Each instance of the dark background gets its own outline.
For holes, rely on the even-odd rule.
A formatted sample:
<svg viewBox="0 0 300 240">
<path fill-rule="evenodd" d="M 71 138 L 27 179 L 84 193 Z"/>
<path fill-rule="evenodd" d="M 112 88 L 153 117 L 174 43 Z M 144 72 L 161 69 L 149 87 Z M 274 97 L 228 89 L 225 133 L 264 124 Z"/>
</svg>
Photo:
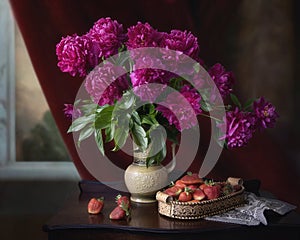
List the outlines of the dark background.
<svg viewBox="0 0 300 240">
<path fill-rule="evenodd" d="M 299 59 L 299 23 L 300 5 L 298 0 L 272 0 L 268 1 L 258 0 L 203 0 L 127 1 L 108 1 L 84 0 L 80 1 L 62 0 L 10 0 L 14 14 L 23 36 L 35 70 L 47 101 L 72 158 L 82 178 L 87 179 L 92 178 L 83 166 L 75 150 L 72 136 L 65 134 L 69 124 L 62 113 L 63 103 L 74 102 L 75 94 L 83 79 L 74 78 L 60 72 L 56 65 L 55 46 L 60 40 L 62 36 L 85 33 L 98 18 L 109 16 L 123 24 L 125 29 L 138 21 L 147 22 L 159 30 L 168 32 L 172 29 L 190 30 L 197 36 L 200 44 L 200 56 L 209 66 L 219 61 L 229 70 L 234 71 L 237 81 L 235 90 L 240 98 L 245 100 L 251 97 L 264 96 L 276 106 L 280 117 L 275 129 L 255 135 L 249 146 L 231 152 L 225 151 L 213 172 L 212 176 L 224 177 L 234 174 L 248 179 L 255 178 L 262 179 L 262 188 L 270 191 L 280 198 L 295 204 L 299 204 L 299 192 L 300 152 L 298 136 L 300 132 L 300 123 L 299 102 L 300 84 L 298 79 Z M 28 222 L 21 228 L 31 236 L 42 236 L 39 227 L 47 217 L 54 213 L 59 205 L 59 197 L 67 194 L 61 190 L 64 184 L 57 182 L 35 184 L 31 182 L 25 183 L 7 183 L 2 184 L 7 196 L 15 196 L 11 193 L 26 185 L 32 194 L 26 196 L 23 207 L 27 215 L 22 215 L 22 210 L 9 214 L 10 207 L 6 209 L 12 227 L 8 234 L 14 235 L 14 229 L 24 220 Z M 48 195 L 40 196 L 41 189 L 50 186 Z M 40 198 L 36 206 L 25 203 L 33 201 L 37 194 Z M 32 209 L 45 209 L 41 215 Z M 74 182 L 65 189 L 75 189 Z M 32 225 L 27 219 L 32 219 Z"/>
<path fill-rule="evenodd" d="M 296 43 L 299 38 L 299 31 L 297 27 L 299 7 L 298 1 L 290 1 L 276 0 L 268 1 L 254 0 L 234 1 L 218 0 L 186 1 L 180 0 L 150 1 L 129 1 L 125 3 L 121 1 L 72 1 L 26 0 L 22 1 L 10 0 L 12 8 L 23 37 L 43 91 L 56 122 L 73 160 L 80 174 L 83 179 L 93 179 L 81 162 L 74 146 L 72 135 L 66 133 L 70 123 L 65 117 L 62 111 L 63 104 L 73 102 L 78 89 L 84 79 L 70 77 L 58 69 L 55 47 L 62 37 L 76 33 L 80 35 L 88 31 L 95 21 L 102 17 L 109 16 L 123 24 L 125 29 L 139 21 L 148 22 L 155 28 L 168 32 L 172 29 L 190 30 L 198 37 L 200 45 L 200 57 L 204 59 L 208 67 L 219 61 L 228 69 L 235 73 L 237 81 L 235 88 L 238 96 L 244 100 L 254 97 L 264 96 L 276 106 L 280 117 L 275 129 L 262 133 L 257 133 L 247 147 L 231 151 L 225 151 L 210 176 L 216 178 L 223 178 L 230 175 L 241 176 L 247 179 L 256 178 L 261 179 L 263 187 L 284 199 L 296 202 L 299 198 L 299 194 L 293 191 L 293 186 L 287 185 L 283 181 L 292 181 L 299 185 L 299 159 L 298 136 L 300 132 L 298 104 L 299 100 L 299 85 L 297 77 L 297 70 L 299 66 L 299 48 Z M 115 153 L 108 151 L 109 158 L 124 169 L 131 160 L 119 152 Z M 190 170 L 197 170 L 205 153 L 200 150 Z"/>
</svg>

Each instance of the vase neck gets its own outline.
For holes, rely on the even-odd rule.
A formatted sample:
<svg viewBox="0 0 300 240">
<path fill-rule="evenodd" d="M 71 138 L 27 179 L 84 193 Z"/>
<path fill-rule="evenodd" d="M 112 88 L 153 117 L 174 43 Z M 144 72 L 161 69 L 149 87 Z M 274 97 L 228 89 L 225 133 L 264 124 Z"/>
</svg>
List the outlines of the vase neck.
<svg viewBox="0 0 300 240">
<path fill-rule="evenodd" d="M 139 149 L 141 148 L 137 148 L 134 150 L 134 154 L 133 158 L 134 156 L 133 162 L 135 165 L 146 166 L 147 156 L 148 158 L 149 152 L 149 148 L 148 148 L 144 150 Z"/>
</svg>

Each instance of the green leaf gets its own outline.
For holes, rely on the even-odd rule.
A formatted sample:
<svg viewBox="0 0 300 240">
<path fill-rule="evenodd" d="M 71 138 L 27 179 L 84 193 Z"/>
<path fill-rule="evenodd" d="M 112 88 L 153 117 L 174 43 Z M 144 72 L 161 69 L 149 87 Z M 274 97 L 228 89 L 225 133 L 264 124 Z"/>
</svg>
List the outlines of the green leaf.
<svg viewBox="0 0 300 240">
<path fill-rule="evenodd" d="M 201 99 L 200 103 L 201 109 L 207 112 L 211 111 L 212 109 L 212 108 L 207 102 L 202 99 Z"/>
<path fill-rule="evenodd" d="M 153 104 L 149 104 L 149 114 L 152 114 L 150 115 L 154 114 L 155 110 L 155 106 Z"/>
<path fill-rule="evenodd" d="M 142 124 L 147 124 L 152 126 L 153 125 L 157 125 L 158 123 L 158 121 L 156 119 L 154 114 L 150 115 L 144 115 L 142 118 Z"/>
<path fill-rule="evenodd" d="M 74 107 L 76 106 L 80 103 L 81 99 L 77 99 L 74 103 L 74 105 L 73 103 Z"/>
<path fill-rule="evenodd" d="M 161 161 L 166 157 L 166 145 L 164 145 L 162 149 L 155 155 L 151 157 L 147 158 L 146 162 L 146 166 L 148 167 L 154 164 L 158 164 L 162 162 Z"/>
<path fill-rule="evenodd" d="M 153 124 L 153 123 L 150 117 L 148 116 L 144 116 L 142 119 L 142 124 L 154 125 Z"/>
<path fill-rule="evenodd" d="M 166 154 L 166 137 L 163 133 L 165 132 L 160 128 L 164 128 L 160 125 L 156 125 L 152 127 L 151 127 L 149 131 L 150 138 L 151 142 L 151 148 L 149 152 L 149 156 L 147 159 L 147 165 L 150 165 L 154 163 L 159 163 L 165 158 Z"/>
<path fill-rule="evenodd" d="M 75 132 L 80 130 L 84 128 L 88 123 L 92 123 L 93 122 L 95 118 L 95 114 L 92 114 L 88 116 L 84 116 L 80 117 L 73 121 L 73 122 L 69 128 L 67 132 L 69 133 L 71 132 Z"/>
<path fill-rule="evenodd" d="M 132 130 L 132 135 L 135 143 L 144 150 L 145 149 L 147 148 L 148 144 L 148 139 L 147 139 L 145 130 L 139 125 L 135 123 L 134 124 Z"/>
<path fill-rule="evenodd" d="M 200 64 L 199 63 L 195 63 L 193 66 L 194 69 L 196 73 L 199 73 L 200 69 Z"/>
<path fill-rule="evenodd" d="M 112 141 L 114 137 L 115 128 L 115 124 L 111 123 L 111 125 L 105 129 L 105 137 L 106 135 L 105 141 L 106 143 Z"/>
<path fill-rule="evenodd" d="M 177 90 L 180 90 L 183 84 L 183 79 L 180 77 L 175 77 L 177 78 L 172 78 L 171 77 L 169 86 Z"/>
<path fill-rule="evenodd" d="M 112 117 L 112 113 L 114 109 L 114 106 L 107 106 L 106 108 L 102 109 L 102 111 L 101 112 L 97 114 L 95 124 L 95 128 L 98 129 L 103 129 L 109 127 L 111 124 Z"/>
<path fill-rule="evenodd" d="M 177 129 L 167 128 L 165 128 L 167 133 L 167 138 L 171 141 L 176 144 L 179 144 L 178 138 L 179 132 Z"/>
<path fill-rule="evenodd" d="M 86 101 L 88 100 L 84 100 L 82 101 L 84 104 L 80 106 L 81 111 L 82 111 L 85 116 L 95 113 L 95 112 L 99 106 L 90 100 Z"/>
<path fill-rule="evenodd" d="M 117 105 L 118 108 L 126 110 L 132 107 L 135 102 L 135 97 L 133 93 L 129 91 L 125 92 L 127 93 L 124 93 L 121 100 Z"/>
<path fill-rule="evenodd" d="M 110 105 L 106 104 L 102 106 L 100 106 L 97 104 L 96 103 L 95 112 L 98 113 L 99 113 L 104 109 L 108 107 L 112 107 Z"/>
<path fill-rule="evenodd" d="M 141 120 L 139 115 L 137 111 L 134 110 L 131 115 L 132 119 L 138 124 L 141 125 Z"/>
<path fill-rule="evenodd" d="M 235 95 L 231 93 L 230 96 L 233 103 L 241 109 L 242 106 L 236 95 Z"/>
<path fill-rule="evenodd" d="M 97 145 L 98 149 L 99 149 L 103 156 L 105 155 L 103 143 L 102 133 L 101 129 L 95 129 L 94 135 L 95 137 L 95 141 Z"/>
<path fill-rule="evenodd" d="M 78 143 L 77 142 L 78 146 L 80 146 L 80 142 L 85 139 L 91 136 L 94 131 L 94 129 L 92 125 L 90 125 L 88 126 L 81 131 L 79 136 Z"/>
<path fill-rule="evenodd" d="M 114 137 L 115 147 L 113 150 L 114 151 L 116 151 L 123 147 L 126 142 L 128 135 L 129 129 L 127 128 L 120 128 L 120 127 L 115 129 Z"/>
<path fill-rule="evenodd" d="M 254 101 L 256 100 L 252 98 L 250 100 L 249 98 L 245 104 L 243 109 L 246 111 L 250 111 Z"/>
</svg>

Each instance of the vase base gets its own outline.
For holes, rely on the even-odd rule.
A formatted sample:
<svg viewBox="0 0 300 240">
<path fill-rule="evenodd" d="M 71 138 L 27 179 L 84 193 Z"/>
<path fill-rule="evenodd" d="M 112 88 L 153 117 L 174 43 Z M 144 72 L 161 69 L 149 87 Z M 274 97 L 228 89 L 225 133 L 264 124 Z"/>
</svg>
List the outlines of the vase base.
<svg viewBox="0 0 300 240">
<path fill-rule="evenodd" d="M 158 200 L 156 200 L 154 195 L 153 197 L 151 196 L 147 197 L 141 196 L 132 196 L 131 195 L 130 200 L 137 203 L 154 203 Z"/>
</svg>

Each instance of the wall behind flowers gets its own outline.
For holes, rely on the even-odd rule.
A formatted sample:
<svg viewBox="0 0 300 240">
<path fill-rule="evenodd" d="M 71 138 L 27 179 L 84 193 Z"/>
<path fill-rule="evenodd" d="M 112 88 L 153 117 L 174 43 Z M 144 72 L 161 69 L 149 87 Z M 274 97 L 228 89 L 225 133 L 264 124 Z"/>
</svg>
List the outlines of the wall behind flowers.
<svg viewBox="0 0 300 240">
<path fill-rule="evenodd" d="M 77 155 L 71 135 L 65 134 L 69 124 L 61 110 L 64 103 L 72 102 L 82 79 L 71 77 L 60 72 L 56 65 L 55 46 L 60 40 L 62 36 L 70 35 L 76 32 L 80 35 L 86 32 L 98 18 L 109 16 L 123 24 L 125 29 L 138 21 L 147 22 L 161 31 L 169 31 L 173 29 L 188 29 L 198 36 L 201 55 L 208 65 L 220 61 L 228 68 L 235 72 L 237 80 L 237 89 L 239 97 L 244 98 L 263 95 L 276 105 L 281 116 L 276 129 L 266 134 L 258 134 L 248 147 L 230 152 L 225 151 L 211 176 L 226 177 L 230 175 L 240 175 L 246 178 L 261 178 L 264 188 L 270 190 L 281 197 L 294 202 L 298 196 L 290 188 L 278 189 L 278 186 L 283 186 L 282 177 L 298 179 L 299 171 L 299 153 L 294 140 L 299 132 L 299 128 L 295 123 L 300 120 L 295 99 L 299 90 L 295 75 L 298 62 L 295 53 L 300 52 L 295 43 L 299 35 L 296 29 L 297 15 L 294 9 L 299 9 L 299 3 L 295 0 L 282 1 L 278 0 L 269 1 L 251 0 L 218 0 L 186 1 L 180 0 L 148 1 L 102 1 L 84 0 L 80 1 L 64 0 L 25 0 L 21 1 L 10 0 L 17 21 L 19 25 L 40 83 L 48 103 L 76 166 L 83 179 L 93 178 L 86 170 Z M 198 169 L 200 164 L 195 162 L 192 167 Z M 199 158 L 203 155 L 199 153 Z"/>
</svg>

